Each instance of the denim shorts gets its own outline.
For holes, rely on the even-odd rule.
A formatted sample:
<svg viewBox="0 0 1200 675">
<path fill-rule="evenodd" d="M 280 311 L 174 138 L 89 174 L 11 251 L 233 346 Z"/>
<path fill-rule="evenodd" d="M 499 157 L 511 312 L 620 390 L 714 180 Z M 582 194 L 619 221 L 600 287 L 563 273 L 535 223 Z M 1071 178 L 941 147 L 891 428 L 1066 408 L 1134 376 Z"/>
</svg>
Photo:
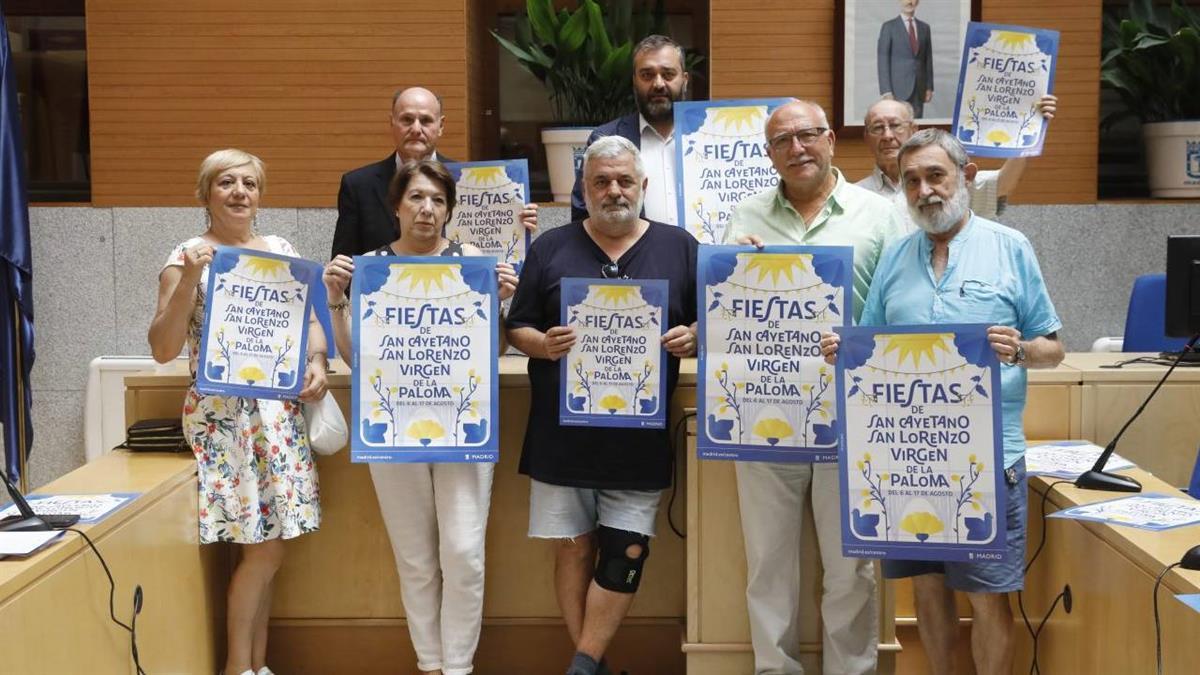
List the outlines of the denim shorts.
<svg viewBox="0 0 1200 675">
<path fill-rule="evenodd" d="M 600 525 L 653 537 L 661 490 L 615 490 L 593 489 L 554 485 L 531 479 L 529 537 L 540 538 L 573 538 L 594 531 Z"/>
<path fill-rule="evenodd" d="M 898 560 L 882 560 L 883 576 L 889 579 L 904 578 L 933 573 L 946 575 L 946 586 L 952 589 L 970 593 L 1004 593 L 1022 590 L 1025 559 L 1027 512 L 1027 487 L 1025 461 L 1023 457 L 1005 472 L 1005 483 L 1007 487 L 1006 538 L 1007 561 L 953 562 Z"/>
</svg>

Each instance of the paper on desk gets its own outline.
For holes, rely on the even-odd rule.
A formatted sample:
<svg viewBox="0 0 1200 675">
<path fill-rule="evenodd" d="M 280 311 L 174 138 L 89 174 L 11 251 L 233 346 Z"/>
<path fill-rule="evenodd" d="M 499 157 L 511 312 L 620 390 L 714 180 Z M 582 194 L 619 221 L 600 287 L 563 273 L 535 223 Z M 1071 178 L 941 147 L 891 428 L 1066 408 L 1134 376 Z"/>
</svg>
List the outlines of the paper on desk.
<svg viewBox="0 0 1200 675">
<path fill-rule="evenodd" d="M 16 532 L 0 532 L 0 556 L 27 556 L 56 539 L 62 536 L 64 531 L 60 530 L 50 531 Z"/>
<path fill-rule="evenodd" d="M 1087 441 L 1060 441 L 1029 446 L 1025 454 L 1027 475 L 1043 475 L 1073 479 L 1092 468 L 1099 456 L 1103 452 L 1103 448 Z M 1105 467 L 1105 471 L 1115 471 L 1135 467 L 1134 463 L 1115 453 L 1109 457 Z"/>
<path fill-rule="evenodd" d="M 1178 497 L 1155 493 L 1148 493 L 1063 509 L 1047 517 L 1103 522 L 1154 531 L 1160 531 L 1200 523 L 1200 501 L 1185 497 Z"/>
<path fill-rule="evenodd" d="M 81 524 L 93 524 L 101 520 L 112 512 L 136 498 L 140 493 L 110 493 L 106 494 L 43 495 L 28 495 L 26 498 L 34 512 L 39 515 L 79 514 Z M 17 515 L 19 511 L 10 503 L 0 513 L 0 518 Z"/>
</svg>

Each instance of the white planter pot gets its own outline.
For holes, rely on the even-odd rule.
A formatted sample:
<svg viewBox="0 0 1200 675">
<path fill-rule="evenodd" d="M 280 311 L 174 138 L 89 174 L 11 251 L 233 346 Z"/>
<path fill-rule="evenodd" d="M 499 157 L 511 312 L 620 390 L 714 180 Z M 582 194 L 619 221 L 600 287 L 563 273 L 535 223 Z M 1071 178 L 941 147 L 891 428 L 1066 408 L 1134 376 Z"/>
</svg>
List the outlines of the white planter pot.
<svg viewBox="0 0 1200 675">
<path fill-rule="evenodd" d="M 551 128 L 542 130 L 541 138 L 547 154 L 547 163 L 552 193 L 555 202 L 570 203 L 577 168 L 581 165 L 588 138 L 593 130 L 592 128 Z"/>
<path fill-rule="evenodd" d="M 1148 179 L 1152 196 L 1158 198 L 1200 198 L 1200 120 L 1183 121 L 1148 123 L 1143 125 L 1143 133 L 1146 156 Z"/>
</svg>

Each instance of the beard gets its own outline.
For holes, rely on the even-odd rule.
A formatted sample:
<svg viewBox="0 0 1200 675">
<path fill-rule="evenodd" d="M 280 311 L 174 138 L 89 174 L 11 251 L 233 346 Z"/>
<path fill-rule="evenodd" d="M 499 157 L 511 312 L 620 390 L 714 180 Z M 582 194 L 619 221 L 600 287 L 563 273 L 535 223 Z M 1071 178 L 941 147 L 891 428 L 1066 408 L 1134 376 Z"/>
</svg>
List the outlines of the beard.
<svg viewBox="0 0 1200 675">
<path fill-rule="evenodd" d="M 929 234 L 938 235 L 946 233 L 962 220 L 969 210 L 969 193 L 966 187 L 965 177 L 960 176 L 956 190 L 952 197 L 947 202 L 936 195 L 931 195 L 918 201 L 917 205 L 908 207 L 909 216 L 916 225 Z M 920 207 L 940 204 L 940 208 L 924 212 Z"/>
<path fill-rule="evenodd" d="M 638 91 L 635 92 L 636 103 L 639 111 L 646 121 L 653 124 L 673 120 L 673 102 L 682 99 L 686 92 L 682 89 L 677 97 L 668 87 L 663 89 L 650 92 L 647 96 Z M 654 97 L 665 96 L 667 101 L 654 100 Z"/>
<path fill-rule="evenodd" d="M 595 205 L 592 200 L 585 197 L 586 204 L 590 219 L 595 223 L 601 225 L 624 225 L 638 220 L 644 203 L 644 193 L 637 198 L 636 203 L 621 197 L 613 199 L 605 198 L 599 205 Z"/>
</svg>

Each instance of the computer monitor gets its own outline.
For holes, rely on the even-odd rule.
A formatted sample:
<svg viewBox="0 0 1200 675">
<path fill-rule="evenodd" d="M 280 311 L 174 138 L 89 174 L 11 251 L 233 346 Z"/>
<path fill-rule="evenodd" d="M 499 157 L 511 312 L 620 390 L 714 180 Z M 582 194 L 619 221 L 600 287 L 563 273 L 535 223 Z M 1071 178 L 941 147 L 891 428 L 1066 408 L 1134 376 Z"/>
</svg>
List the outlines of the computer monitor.
<svg viewBox="0 0 1200 675">
<path fill-rule="evenodd" d="M 1165 319 L 1165 332 L 1168 337 L 1189 338 L 1200 333 L 1200 235 L 1171 235 L 1168 239 L 1166 276 Z"/>
</svg>

